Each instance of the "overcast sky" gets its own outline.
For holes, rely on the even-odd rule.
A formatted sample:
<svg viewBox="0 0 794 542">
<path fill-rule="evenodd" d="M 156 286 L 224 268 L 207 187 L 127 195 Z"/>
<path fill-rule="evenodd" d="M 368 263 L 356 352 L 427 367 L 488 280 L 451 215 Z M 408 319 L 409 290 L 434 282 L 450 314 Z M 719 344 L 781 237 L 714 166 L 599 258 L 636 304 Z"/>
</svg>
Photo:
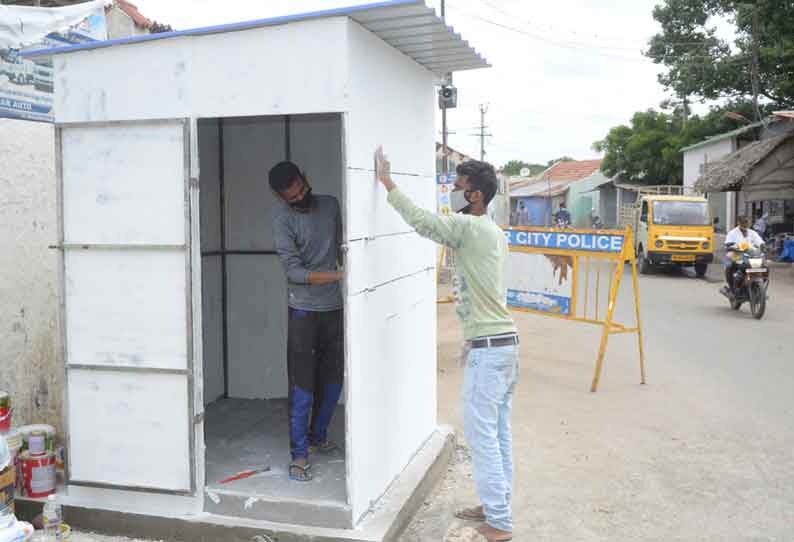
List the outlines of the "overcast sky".
<svg viewBox="0 0 794 542">
<path fill-rule="evenodd" d="M 612 126 L 627 122 L 635 111 L 656 107 L 666 96 L 655 76 L 661 69 L 640 54 L 649 39 L 659 29 L 652 17 L 653 6 L 661 0 L 447 0 L 447 21 L 490 61 L 493 68 L 457 73 L 454 81 L 459 90 L 458 108 L 449 112 L 450 145 L 457 150 L 479 158 L 479 138 L 474 136 L 480 121 L 479 104 L 488 103 L 486 123 L 492 136 L 486 142 L 486 159 L 499 166 L 512 159 L 543 163 L 565 154 L 578 159 L 598 158 L 591 146 L 593 142 L 604 137 Z M 133 0 L 145 16 L 181 29 L 366 3 L 356 0 Z M 440 113 L 437 121 L 440 142 Z"/>
</svg>

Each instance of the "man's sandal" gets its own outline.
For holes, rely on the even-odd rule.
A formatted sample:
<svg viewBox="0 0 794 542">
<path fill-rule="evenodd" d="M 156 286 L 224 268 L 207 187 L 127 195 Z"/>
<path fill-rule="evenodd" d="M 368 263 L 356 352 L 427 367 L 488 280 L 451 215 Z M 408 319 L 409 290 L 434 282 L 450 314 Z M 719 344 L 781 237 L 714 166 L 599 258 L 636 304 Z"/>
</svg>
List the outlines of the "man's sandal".
<svg viewBox="0 0 794 542">
<path fill-rule="evenodd" d="M 455 512 L 455 517 L 462 520 L 466 521 L 479 522 L 485 522 L 486 518 L 481 506 L 472 507 L 461 509 Z"/>
<path fill-rule="evenodd" d="M 289 466 L 289 479 L 294 481 L 305 482 L 311 481 L 313 477 L 311 470 L 311 464 L 302 465 L 295 463 L 291 463 Z"/>
</svg>

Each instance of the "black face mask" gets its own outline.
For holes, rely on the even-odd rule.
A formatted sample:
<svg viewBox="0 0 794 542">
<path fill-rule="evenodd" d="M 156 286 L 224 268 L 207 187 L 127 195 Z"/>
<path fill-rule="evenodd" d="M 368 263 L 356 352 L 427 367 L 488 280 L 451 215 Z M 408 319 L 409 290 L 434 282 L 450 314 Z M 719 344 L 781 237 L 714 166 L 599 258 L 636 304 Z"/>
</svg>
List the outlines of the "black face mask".
<svg viewBox="0 0 794 542">
<path fill-rule="evenodd" d="M 307 212 L 310 208 L 313 201 L 312 188 L 308 186 L 308 188 L 302 199 L 298 201 L 290 203 L 290 206 L 294 209 L 301 212 Z"/>
</svg>

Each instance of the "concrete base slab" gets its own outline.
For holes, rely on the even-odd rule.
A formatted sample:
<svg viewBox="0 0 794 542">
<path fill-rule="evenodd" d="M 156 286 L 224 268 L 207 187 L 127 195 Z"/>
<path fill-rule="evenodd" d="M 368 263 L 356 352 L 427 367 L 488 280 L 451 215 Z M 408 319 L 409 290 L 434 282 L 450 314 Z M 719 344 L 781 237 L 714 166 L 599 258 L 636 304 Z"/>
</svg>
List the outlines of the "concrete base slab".
<svg viewBox="0 0 794 542">
<path fill-rule="evenodd" d="M 354 529 L 339 529 L 274 523 L 245 518 L 234 518 L 205 513 L 193 516 L 167 517 L 129 513 L 76 506 L 66 506 L 64 510 L 65 520 L 74 528 L 113 535 L 182 542 L 250 542 L 254 536 L 264 535 L 277 542 L 394 542 L 436 484 L 444 475 L 455 448 L 455 437 L 452 428 L 444 426 L 437 430 L 364 519 Z M 18 518 L 29 520 L 41 511 L 41 503 L 34 500 L 19 499 L 17 503 Z"/>
<path fill-rule="evenodd" d="M 205 430 L 207 488 L 204 510 L 212 514 L 283 523 L 295 523 L 324 527 L 347 528 L 352 527 L 352 512 L 347 504 L 344 444 L 344 415 L 341 406 L 334 417 L 329 432 L 329 438 L 341 448 L 329 454 L 314 454 L 311 458 L 313 479 L 309 482 L 296 482 L 288 479 L 289 450 L 288 405 L 286 399 L 268 400 L 222 399 L 208 406 L 206 411 Z M 243 471 L 263 466 L 271 467 L 268 472 L 224 484 L 218 482 Z"/>
</svg>

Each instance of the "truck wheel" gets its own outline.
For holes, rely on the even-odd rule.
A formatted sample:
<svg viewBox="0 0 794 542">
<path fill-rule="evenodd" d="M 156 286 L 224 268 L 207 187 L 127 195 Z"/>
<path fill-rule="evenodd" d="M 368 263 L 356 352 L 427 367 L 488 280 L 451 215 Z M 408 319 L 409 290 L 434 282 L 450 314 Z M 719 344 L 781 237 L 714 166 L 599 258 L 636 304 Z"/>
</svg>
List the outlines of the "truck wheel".
<svg viewBox="0 0 794 542">
<path fill-rule="evenodd" d="M 708 268 L 708 264 L 704 263 L 696 263 L 695 265 L 695 269 L 696 275 L 698 278 L 702 278 L 706 275 Z"/>
<path fill-rule="evenodd" d="M 652 273 L 652 264 L 649 259 L 645 255 L 641 245 L 638 250 L 637 258 L 639 262 L 639 270 L 640 274 L 646 275 Z"/>
</svg>

